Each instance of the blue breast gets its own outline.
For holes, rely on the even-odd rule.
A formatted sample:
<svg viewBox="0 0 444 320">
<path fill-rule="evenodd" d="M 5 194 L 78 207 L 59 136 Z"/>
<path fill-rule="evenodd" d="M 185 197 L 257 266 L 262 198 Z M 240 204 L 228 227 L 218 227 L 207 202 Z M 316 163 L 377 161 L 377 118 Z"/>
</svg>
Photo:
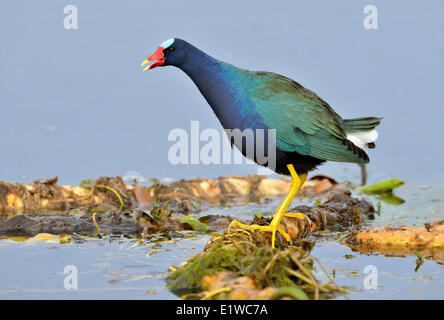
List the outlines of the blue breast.
<svg viewBox="0 0 444 320">
<path fill-rule="evenodd" d="M 237 128 L 243 130 L 248 128 L 255 129 L 267 129 L 260 116 L 256 111 L 254 103 L 249 96 L 248 91 L 249 86 L 254 85 L 251 78 L 245 71 L 223 62 L 218 61 L 212 58 L 212 61 L 206 62 L 207 66 L 198 68 L 198 72 L 194 72 L 190 77 L 194 82 L 213 110 L 225 129 L 233 129 Z"/>
<path fill-rule="evenodd" d="M 227 63 L 219 61 L 201 52 L 198 55 L 189 57 L 186 64 L 180 67 L 194 82 L 216 115 L 224 129 L 238 129 L 242 131 L 246 129 L 252 129 L 254 136 L 254 153 L 256 156 L 256 149 L 262 155 L 267 156 L 268 144 L 268 128 L 262 120 L 261 116 L 257 113 L 254 102 L 249 95 L 250 89 L 255 86 L 256 79 L 250 72 L 236 67 Z M 245 156 L 247 147 L 244 141 L 242 146 L 235 145 Z M 263 138 L 257 139 L 257 129 L 263 129 Z"/>
</svg>

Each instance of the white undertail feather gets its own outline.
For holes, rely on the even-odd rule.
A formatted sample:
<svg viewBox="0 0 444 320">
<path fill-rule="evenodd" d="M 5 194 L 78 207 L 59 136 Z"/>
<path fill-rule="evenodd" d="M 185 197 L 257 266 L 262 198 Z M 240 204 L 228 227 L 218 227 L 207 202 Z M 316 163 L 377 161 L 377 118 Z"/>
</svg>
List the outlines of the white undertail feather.
<svg viewBox="0 0 444 320">
<path fill-rule="evenodd" d="M 368 144 L 370 143 L 374 143 L 378 137 L 378 134 L 376 130 L 370 130 L 372 131 L 368 131 L 356 132 L 346 133 L 347 135 L 347 139 L 349 140 L 358 147 L 364 150 L 365 152 L 368 148 Z"/>
</svg>

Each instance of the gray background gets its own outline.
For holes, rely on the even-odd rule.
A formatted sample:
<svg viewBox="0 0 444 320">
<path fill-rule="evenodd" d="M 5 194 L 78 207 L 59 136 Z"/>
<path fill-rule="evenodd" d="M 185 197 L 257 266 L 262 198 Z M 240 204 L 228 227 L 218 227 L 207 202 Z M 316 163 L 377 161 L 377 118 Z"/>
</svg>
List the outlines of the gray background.
<svg viewBox="0 0 444 320">
<path fill-rule="evenodd" d="M 61 183 L 77 183 L 84 178 L 119 175 L 135 170 L 147 177 L 166 178 L 213 177 L 227 175 L 255 173 L 257 168 L 251 165 L 234 166 L 206 165 L 174 166 L 168 163 L 167 152 L 172 143 L 167 140 L 168 132 L 175 128 L 189 129 L 191 120 L 200 120 L 200 128 L 220 128 L 218 121 L 191 81 L 180 70 L 170 67 L 142 73 L 140 62 L 153 52 L 161 42 L 172 37 L 183 38 L 217 58 L 247 69 L 272 71 L 291 77 L 322 97 L 343 117 L 384 116 L 376 149 L 371 152 L 370 181 L 394 177 L 417 181 L 428 181 L 441 177 L 444 157 L 443 94 L 444 84 L 443 1 L 312 1 L 127 1 L 1 1 L 0 11 L 0 180 L 25 182 L 59 175 Z M 320 172 L 359 182 L 359 167 L 351 164 L 332 163 L 322 167 Z M 363 28 L 363 7 L 368 4 L 375 4 L 379 11 L 379 29 L 371 32 Z M 79 30 L 65 31 L 63 7 L 69 4 L 77 5 L 79 12 Z"/>
</svg>

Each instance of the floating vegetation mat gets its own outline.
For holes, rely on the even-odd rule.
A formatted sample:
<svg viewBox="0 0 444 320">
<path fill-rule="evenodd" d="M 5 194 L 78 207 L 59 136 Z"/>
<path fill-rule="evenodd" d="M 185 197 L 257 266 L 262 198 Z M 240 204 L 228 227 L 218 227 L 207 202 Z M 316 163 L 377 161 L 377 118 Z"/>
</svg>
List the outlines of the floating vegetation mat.
<svg viewBox="0 0 444 320">
<path fill-rule="evenodd" d="M 237 230 L 224 235 L 214 237 L 207 245 L 203 252 L 194 256 L 177 268 L 173 267 L 173 271 L 169 276 L 167 280 L 169 288 L 184 299 L 230 299 L 234 300 L 257 299 L 279 299 L 284 298 L 302 300 L 325 298 L 347 293 L 346 289 L 338 287 L 322 267 L 317 259 L 309 255 L 312 247 L 311 242 L 303 241 L 297 246 L 288 247 L 284 249 L 273 249 L 267 246 L 261 246 L 260 239 L 251 239 L 256 236 L 245 230 Z M 324 271 L 330 282 L 322 284 L 318 282 L 313 273 L 315 264 Z"/>
</svg>

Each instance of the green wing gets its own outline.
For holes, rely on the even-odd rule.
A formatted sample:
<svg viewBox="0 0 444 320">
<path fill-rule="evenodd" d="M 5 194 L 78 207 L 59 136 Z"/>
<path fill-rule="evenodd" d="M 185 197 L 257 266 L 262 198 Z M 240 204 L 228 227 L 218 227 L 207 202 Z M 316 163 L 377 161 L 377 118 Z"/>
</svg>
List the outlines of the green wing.
<svg viewBox="0 0 444 320">
<path fill-rule="evenodd" d="M 309 155 L 320 159 L 332 161 L 365 163 L 369 161 L 366 153 L 347 140 L 342 118 L 323 100 L 314 93 L 292 80 L 277 74 L 266 72 L 254 72 L 255 84 L 249 91 L 249 96 L 254 102 L 257 113 L 261 116 L 264 123 L 271 129 L 276 129 L 276 140 L 277 148 L 284 151 L 295 152 L 305 155 Z"/>
</svg>

